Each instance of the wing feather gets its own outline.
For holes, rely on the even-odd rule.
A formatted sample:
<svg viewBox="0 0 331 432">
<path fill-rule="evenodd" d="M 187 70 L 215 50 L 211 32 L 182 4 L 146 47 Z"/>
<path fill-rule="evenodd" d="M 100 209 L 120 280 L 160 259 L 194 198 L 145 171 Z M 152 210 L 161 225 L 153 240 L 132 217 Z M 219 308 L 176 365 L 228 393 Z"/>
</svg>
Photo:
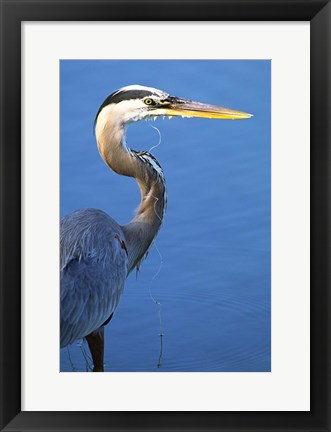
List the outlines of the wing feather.
<svg viewBox="0 0 331 432">
<path fill-rule="evenodd" d="M 86 209 L 72 213 L 61 221 L 61 269 L 60 282 L 61 318 L 60 322 L 61 346 L 65 346 L 75 341 L 86 336 L 97 329 L 106 321 L 116 308 L 124 288 L 128 263 L 126 251 L 122 248 L 118 238 L 124 241 L 124 235 L 119 225 L 105 213 L 98 210 Z"/>
</svg>

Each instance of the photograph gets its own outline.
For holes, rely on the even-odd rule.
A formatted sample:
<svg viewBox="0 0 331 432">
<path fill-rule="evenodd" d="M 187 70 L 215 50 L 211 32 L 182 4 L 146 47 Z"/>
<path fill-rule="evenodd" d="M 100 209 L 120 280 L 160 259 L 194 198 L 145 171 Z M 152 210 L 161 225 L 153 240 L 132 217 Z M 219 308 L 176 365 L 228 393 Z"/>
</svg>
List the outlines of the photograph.
<svg viewBox="0 0 331 432">
<path fill-rule="evenodd" d="M 63 59 L 59 61 L 60 91 L 60 287 L 60 372 L 271 372 L 271 60 L 89 60 Z"/>
</svg>

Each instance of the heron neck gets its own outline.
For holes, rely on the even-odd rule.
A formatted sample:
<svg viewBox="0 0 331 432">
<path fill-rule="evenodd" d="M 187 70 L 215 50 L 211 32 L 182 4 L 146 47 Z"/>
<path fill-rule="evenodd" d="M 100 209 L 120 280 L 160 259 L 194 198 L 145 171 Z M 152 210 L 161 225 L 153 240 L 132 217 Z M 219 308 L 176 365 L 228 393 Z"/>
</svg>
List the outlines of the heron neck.
<svg viewBox="0 0 331 432">
<path fill-rule="evenodd" d="M 135 178 L 140 189 L 141 195 L 141 201 L 134 218 L 127 224 L 122 227 L 125 236 L 129 259 L 128 272 L 131 272 L 136 266 L 137 270 L 146 255 L 161 226 L 166 205 L 166 188 L 162 170 L 157 161 L 148 152 L 138 152 L 127 148 L 125 140 L 125 130 L 124 126 L 111 121 L 111 116 L 108 116 L 107 121 L 102 123 L 102 117 L 97 121 L 96 128 L 96 135 L 98 147 L 101 156 L 107 165 L 115 172 L 119 174 Z"/>
</svg>

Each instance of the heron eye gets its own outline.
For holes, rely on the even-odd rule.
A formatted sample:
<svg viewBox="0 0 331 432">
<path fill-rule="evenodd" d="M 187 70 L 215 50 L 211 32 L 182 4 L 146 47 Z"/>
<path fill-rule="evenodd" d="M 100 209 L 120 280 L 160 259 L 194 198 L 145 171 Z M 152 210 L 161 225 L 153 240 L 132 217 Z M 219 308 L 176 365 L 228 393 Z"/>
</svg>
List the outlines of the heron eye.
<svg viewBox="0 0 331 432">
<path fill-rule="evenodd" d="M 144 100 L 144 103 L 147 105 L 151 105 L 156 103 L 152 100 L 154 99 L 148 98 Z"/>
</svg>

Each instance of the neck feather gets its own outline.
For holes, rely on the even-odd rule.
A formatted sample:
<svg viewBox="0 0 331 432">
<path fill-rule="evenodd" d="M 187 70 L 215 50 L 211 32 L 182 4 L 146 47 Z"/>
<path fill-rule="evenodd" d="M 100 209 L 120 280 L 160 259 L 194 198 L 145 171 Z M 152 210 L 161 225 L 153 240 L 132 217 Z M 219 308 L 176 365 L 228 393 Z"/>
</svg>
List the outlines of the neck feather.
<svg viewBox="0 0 331 432">
<path fill-rule="evenodd" d="M 135 268 L 139 269 L 140 265 L 157 234 L 162 222 L 166 206 L 166 188 L 162 168 L 154 157 L 150 154 L 146 152 L 138 152 L 127 148 L 125 140 L 125 128 L 123 123 L 112 121 L 111 108 L 106 107 L 100 112 L 96 125 L 96 135 L 98 148 L 101 156 L 107 165 L 114 171 L 119 174 L 135 178 L 140 189 L 141 195 L 141 200 L 135 216 L 132 221 L 122 227 L 126 240 L 129 259 L 129 273 Z"/>
</svg>

